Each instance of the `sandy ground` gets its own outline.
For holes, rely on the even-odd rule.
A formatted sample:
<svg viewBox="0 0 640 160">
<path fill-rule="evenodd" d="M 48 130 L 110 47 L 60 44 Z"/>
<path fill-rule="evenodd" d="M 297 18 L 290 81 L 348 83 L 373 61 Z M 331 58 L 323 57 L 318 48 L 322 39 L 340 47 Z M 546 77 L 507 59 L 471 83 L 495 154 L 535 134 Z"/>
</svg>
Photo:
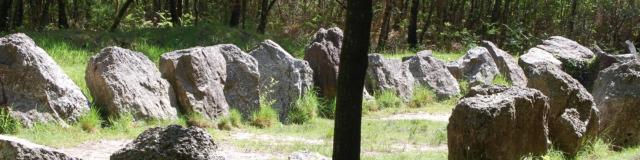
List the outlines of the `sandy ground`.
<svg viewBox="0 0 640 160">
<path fill-rule="evenodd" d="M 397 114 L 386 117 L 380 118 L 379 120 L 387 121 L 404 120 L 427 120 L 431 121 L 448 122 L 449 118 L 452 114 L 440 114 L 422 113 L 405 113 L 401 114 Z"/>
</svg>

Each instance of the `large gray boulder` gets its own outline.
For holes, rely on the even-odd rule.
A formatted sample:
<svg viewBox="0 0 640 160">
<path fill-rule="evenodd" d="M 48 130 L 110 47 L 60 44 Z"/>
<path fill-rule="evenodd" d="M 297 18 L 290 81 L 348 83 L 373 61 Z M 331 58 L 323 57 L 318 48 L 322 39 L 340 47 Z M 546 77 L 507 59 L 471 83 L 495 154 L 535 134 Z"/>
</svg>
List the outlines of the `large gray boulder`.
<svg viewBox="0 0 640 160">
<path fill-rule="evenodd" d="M 409 70 L 408 64 L 403 64 L 401 60 L 393 59 L 385 59 L 382 55 L 378 54 L 370 54 L 368 57 L 368 67 L 366 72 L 365 83 L 365 87 L 370 93 L 375 94 L 387 90 L 394 92 L 399 97 L 406 101 L 410 99 L 412 95 L 414 84 L 414 80 L 413 76 Z"/>
<path fill-rule="evenodd" d="M 478 47 L 470 49 L 461 59 L 461 63 L 460 64 L 462 68 L 461 70 L 464 78 L 469 81 L 470 86 L 473 86 L 485 84 L 492 84 L 495 77 L 500 74 L 500 70 L 489 52 L 489 50 L 483 47 Z"/>
<path fill-rule="evenodd" d="M 518 65 L 516 59 L 506 52 L 497 47 L 496 45 L 489 41 L 482 41 L 481 46 L 485 47 L 489 52 L 491 56 L 496 64 L 499 70 L 502 75 L 506 76 L 511 83 L 516 86 L 527 86 L 527 80 L 522 69 Z"/>
<path fill-rule="evenodd" d="M 246 119 L 253 113 L 259 110 L 260 102 L 260 74 L 257 60 L 250 55 L 244 52 L 236 46 L 231 44 L 216 45 L 226 60 L 226 69 L 227 77 L 224 86 L 224 93 L 230 108 L 234 108 L 239 110 Z"/>
<path fill-rule="evenodd" d="M 29 141 L 13 137 L 6 136 L 0 135 L 0 159 L 5 160 L 81 160 L 78 158 L 72 157 L 60 152 L 56 151 L 53 149 L 40 145 L 29 142 Z"/>
<path fill-rule="evenodd" d="M 596 56 L 594 52 L 587 48 L 572 40 L 559 36 L 553 36 L 548 39 L 543 41 L 543 44 L 536 46 L 540 49 L 550 53 L 556 58 L 562 62 L 562 67 L 561 69 L 576 79 L 587 88 L 590 88 L 593 82 L 594 78 L 594 70 L 590 64 Z"/>
<path fill-rule="evenodd" d="M 319 94 L 326 99 L 334 99 L 337 93 L 337 82 L 339 67 L 343 35 L 342 30 L 336 27 L 327 30 L 322 28 L 316 33 L 314 39 L 306 49 L 304 57 L 304 60 L 308 61 L 310 66 L 313 71 L 313 78 L 315 85 L 318 89 Z"/>
<path fill-rule="evenodd" d="M 209 133 L 203 129 L 195 127 L 184 128 L 184 127 L 177 125 L 171 125 L 164 128 L 162 127 L 151 128 L 146 130 L 142 133 L 132 142 L 128 144 L 123 148 L 111 155 L 110 160 L 145 160 L 149 159 L 166 160 L 206 160 L 225 159 L 215 153 L 218 149 L 218 144 L 215 143 Z"/>
<path fill-rule="evenodd" d="M 313 72 L 307 61 L 296 59 L 277 44 L 270 40 L 266 40 L 259 45 L 256 49 L 250 52 L 251 57 L 252 56 L 258 61 L 260 74 L 260 87 L 263 94 L 266 94 L 267 98 L 276 102 L 272 105 L 279 113 L 280 121 L 286 121 L 288 113 L 292 104 L 306 92 L 310 90 L 313 86 Z"/>
<path fill-rule="evenodd" d="M 151 118 L 156 119 L 173 119 L 177 118 L 176 101 L 174 97 L 172 88 L 167 80 L 161 78 L 161 74 L 154 63 L 149 60 L 146 56 L 139 52 L 136 52 L 118 47 L 109 47 L 101 50 L 97 55 L 90 58 L 89 62 L 86 69 L 85 78 L 88 87 L 94 99 L 94 103 L 104 112 L 109 116 L 118 116 L 122 114 L 132 114 L 136 120 Z"/>
<path fill-rule="evenodd" d="M 163 78 L 167 79 L 171 84 L 175 93 L 181 112 L 187 114 L 195 112 L 201 114 L 210 119 L 214 119 L 228 113 L 229 104 L 228 106 L 223 90 L 225 81 L 227 77 L 226 66 L 226 61 L 218 47 L 198 47 L 170 52 L 162 55 L 160 61 L 160 69 Z"/>
<path fill-rule="evenodd" d="M 408 68 L 412 75 L 415 80 L 415 83 L 425 86 L 429 87 L 435 91 L 438 98 L 440 99 L 444 98 L 448 98 L 456 96 L 460 94 L 460 90 L 459 85 L 456 79 L 447 69 L 445 63 L 427 54 L 422 53 L 412 57 L 402 63 L 408 64 Z"/>
<path fill-rule="evenodd" d="M 481 159 L 506 160 L 520 159 L 524 156 L 532 155 L 536 156 L 545 155 L 550 147 L 548 136 L 547 121 L 547 114 L 549 107 L 548 98 L 540 92 L 534 89 L 518 87 L 515 87 L 484 95 L 480 94 L 475 96 L 462 99 L 455 107 L 450 118 L 447 128 L 449 159 L 454 160 Z"/>
<path fill-rule="evenodd" d="M 599 125 L 599 112 L 595 105 L 593 98 L 585 88 L 576 80 L 556 66 L 551 63 L 536 63 L 530 64 L 521 59 L 520 64 L 523 68 L 528 79 L 528 87 L 536 89 L 540 91 L 549 97 L 550 109 L 548 113 L 549 133 L 553 144 L 568 155 L 575 155 L 584 144 L 596 136 Z"/>
<path fill-rule="evenodd" d="M 51 122 L 53 121 L 61 123 L 77 121 L 80 116 L 89 110 L 89 104 L 87 99 L 83 94 L 78 86 L 71 80 L 48 54 L 41 48 L 37 46 L 33 40 L 24 34 L 19 33 L 0 38 L 0 98 L 0 106 L 6 106 L 11 116 L 17 119 L 25 126 L 31 126 L 35 123 L 40 122 Z"/>
<path fill-rule="evenodd" d="M 524 54 L 520 56 L 519 66 L 520 65 L 523 69 L 532 65 L 536 65 L 545 63 L 553 65 L 558 67 L 562 67 L 562 62 L 557 59 L 550 53 L 541 49 L 537 48 L 531 48 Z"/>
<path fill-rule="evenodd" d="M 620 146 L 634 146 L 640 144 L 640 112 L 640 62 L 636 60 L 625 63 L 618 63 L 600 72 L 598 78 L 595 82 L 593 90 L 596 105 L 600 111 L 601 123 L 600 132 L 606 137 L 615 145 Z"/>
<path fill-rule="evenodd" d="M 620 54 L 616 55 L 607 53 L 605 52 L 597 46 L 596 47 L 595 45 L 594 50 L 596 54 L 596 60 L 594 65 L 597 65 L 596 71 L 600 72 L 601 71 L 617 63 L 624 63 L 637 59 L 637 54 Z"/>
</svg>

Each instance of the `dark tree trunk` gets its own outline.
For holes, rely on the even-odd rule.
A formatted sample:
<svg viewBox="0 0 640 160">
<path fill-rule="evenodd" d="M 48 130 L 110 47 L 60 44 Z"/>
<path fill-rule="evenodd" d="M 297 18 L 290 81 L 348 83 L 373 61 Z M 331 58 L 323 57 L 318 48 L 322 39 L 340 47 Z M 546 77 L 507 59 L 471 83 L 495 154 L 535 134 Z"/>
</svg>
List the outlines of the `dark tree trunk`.
<svg viewBox="0 0 640 160">
<path fill-rule="evenodd" d="M 372 0 L 347 0 L 347 14 L 345 22 L 345 30 L 343 44 L 340 57 L 340 69 L 338 79 L 338 87 L 334 134 L 333 155 L 333 160 L 355 160 L 360 159 L 361 125 L 362 107 L 362 92 L 364 85 L 365 72 L 368 64 L 368 59 L 367 55 L 369 50 L 372 13 Z"/>
<path fill-rule="evenodd" d="M 270 0 L 262 0 L 261 4 L 260 19 L 259 24 L 257 30 L 259 33 L 264 34 L 266 31 L 266 27 L 268 20 L 268 16 L 269 12 L 273 6 L 275 4 L 276 0 L 271 0 L 271 2 L 268 1 Z"/>
<path fill-rule="evenodd" d="M 242 0 L 241 5 L 241 24 L 243 29 L 246 27 L 245 23 L 247 18 L 246 16 L 247 4 L 247 0 Z"/>
<path fill-rule="evenodd" d="M 493 8 L 491 19 L 491 22 L 494 23 L 498 22 L 498 21 L 500 17 L 500 8 L 502 0 L 495 0 L 495 2 Z"/>
<path fill-rule="evenodd" d="M 433 15 L 434 9 L 436 5 L 436 3 L 432 1 L 430 4 L 429 11 L 429 13 L 428 13 L 425 21 L 422 28 L 422 32 L 420 37 L 420 41 L 424 43 L 424 38 L 428 32 L 429 27 L 430 27 L 432 15 Z"/>
<path fill-rule="evenodd" d="M 417 47 L 417 21 L 419 5 L 419 0 L 412 0 L 411 9 L 411 15 L 410 22 L 408 30 L 408 42 L 411 48 L 414 49 Z"/>
<path fill-rule="evenodd" d="M 178 17 L 182 17 L 183 13 L 183 5 L 182 0 L 176 0 L 176 15 L 177 13 Z"/>
<path fill-rule="evenodd" d="M 177 9 L 177 4 L 178 0 L 170 0 L 169 8 L 171 17 L 171 21 L 174 27 L 177 26 L 181 26 L 180 14 L 179 16 Z"/>
<path fill-rule="evenodd" d="M 117 14 L 113 24 L 109 30 L 112 32 L 116 30 L 120 22 L 126 13 L 129 7 L 133 1 L 134 0 L 127 0 L 124 4 L 119 10 Z"/>
<path fill-rule="evenodd" d="M 194 20 L 195 21 L 194 24 L 195 25 L 197 26 L 199 22 L 199 2 L 200 4 L 199 0 L 194 0 L 193 4 L 194 16 L 195 17 Z"/>
<path fill-rule="evenodd" d="M 12 2 L 12 0 L 4 0 L 0 5 L 0 31 L 8 31 L 9 29 L 9 23 L 10 19 L 9 18 L 9 14 Z"/>
<path fill-rule="evenodd" d="M 569 32 L 571 36 L 576 36 L 575 35 L 574 32 L 575 22 L 577 18 L 576 16 L 577 12 L 578 0 L 573 0 L 572 3 L 571 17 L 570 18 L 568 28 L 569 26 Z M 576 37 L 572 37 L 574 38 Z"/>
<path fill-rule="evenodd" d="M 57 0 L 58 4 L 57 3 L 58 9 L 58 24 L 59 28 L 61 28 L 65 29 L 69 28 L 68 19 L 67 21 L 66 6 L 66 0 Z"/>
<path fill-rule="evenodd" d="M 45 0 L 43 4 L 42 11 L 40 17 L 40 24 L 38 28 L 39 30 L 43 29 L 48 25 L 50 21 L 49 22 L 50 17 L 49 12 L 49 8 L 51 1 L 52 0 Z"/>
<path fill-rule="evenodd" d="M 393 6 L 393 0 L 386 0 L 385 8 L 383 14 L 383 20 L 381 28 L 380 26 L 380 31 L 379 35 L 378 42 L 376 49 L 377 51 L 381 51 L 386 48 L 386 43 L 388 38 L 388 34 L 390 31 L 390 26 L 391 14 Z"/>
<path fill-rule="evenodd" d="M 14 11 L 14 15 L 13 22 L 14 27 L 21 27 L 23 25 L 24 11 L 24 4 L 23 0 L 16 0 L 16 7 Z"/>
<path fill-rule="evenodd" d="M 231 27 L 235 27 L 239 25 L 241 20 L 241 12 L 242 7 L 241 4 L 241 0 L 233 0 L 231 8 L 231 15 L 229 24 Z"/>
</svg>

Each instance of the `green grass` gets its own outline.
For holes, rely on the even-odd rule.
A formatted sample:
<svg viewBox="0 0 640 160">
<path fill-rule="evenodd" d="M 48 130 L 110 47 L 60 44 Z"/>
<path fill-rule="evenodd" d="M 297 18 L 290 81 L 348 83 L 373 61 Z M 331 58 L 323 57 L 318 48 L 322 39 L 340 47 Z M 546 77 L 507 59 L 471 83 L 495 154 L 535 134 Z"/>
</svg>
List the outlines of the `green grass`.
<svg viewBox="0 0 640 160">
<path fill-rule="evenodd" d="M 383 90 L 385 91 L 377 92 L 374 95 L 377 105 L 380 109 L 389 108 L 396 108 L 401 107 L 404 105 L 402 99 L 399 97 L 397 95 L 394 91 L 390 90 Z M 376 110 L 371 110 L 374 111 Z"/>
<path fill-rule="evenodd" d="M 93 133 L 100 129 L 103 123 L 103 121 L 100 115 L 100 112 L 98 108 L 94 106 L 92 106 L 88 112 L 80 117 L 77 123 L 78 126 L 83 130 L 87 132 Z"/>
<path fill-rule="evenodd" d="M 496 85 L 500 85 L 508 87 L 511 87 L 512 86 L 512 82 L 505 76 L 503 74 L 499 74 L 495 76 L 494 75 L 494 79 L 493 77 L 492 83 Z"/>
<path fill-rule="evenodd" d="M 428 87 L 423 85 L 419 85 L 413 89 L 413 93 L 411 98 L 408 104 L 407 104 L 409 107 L 416 108 L 424 107 L 436 101 L 436 95 L 434 91 Z"/>
<path fill-rule="evenodd" d="M 0 109 L 0 134 L 12 134 L 18 132 L 22 127 L 19 121 L 11 116 L 7 109 Z"/>
<path fill-rule="evenodd" d="M 312 120 L 316 118 L 318 114 L 318 108 L 321 104 L 321 102 L 317 96 L 315 91 L 310 89 L 310 90 L 306 91 L 304 95 L 294 102 L 293 106 L 292 107 L 289 111 L 287 118 L 287 122 L 289 123 L 302 124 Z"/>
<path fill-rule="evenodd" d="M 451 52 L 433 51 L 433 52 L 432 56 L 444 62 L 454 61 L 459 59 L 460 57 L 464 56 L 465 52 Z M 417 52 L 416 51 L 404 50 L 400 50 L 402 51 L 394 52 L 384 52 L 380 53 L 386 58 L 395 59 L 401 59 L 404 57 L 415 56 Z"/>
</svg>

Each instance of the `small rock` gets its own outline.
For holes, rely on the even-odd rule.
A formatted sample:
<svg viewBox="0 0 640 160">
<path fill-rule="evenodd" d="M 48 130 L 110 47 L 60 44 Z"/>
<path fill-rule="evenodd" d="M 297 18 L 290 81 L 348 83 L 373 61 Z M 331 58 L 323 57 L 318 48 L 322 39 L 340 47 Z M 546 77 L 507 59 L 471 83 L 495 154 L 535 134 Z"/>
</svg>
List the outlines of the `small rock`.
<svg viewBox="0 0 640 160">
<path fill-rule="evenodd" d="M 166 159 L 187 160 L 212 160 L 225 159 L 217 154 L 218 146 L 213 140 L 209 133 L 200 128 L 194 127 L 185 128 L 178 125 L 171 125 L 165 128 L 159 127 L 148 129 L 139 135 L 134 141 L 130 143 L 124 148 L 111 155 L 110 160 L 117 160 Z"/>
<path fill-rule="evenodd" d="M 173 119 L 177 118 L 176 102 L 173 91 L 168 81 L 162 78 L 160 73 L 155 64 L 140 52 L 136 52 L 118 47 L 109 47 L 101 50 L 99 54 L 91 57 L 86 69 L 85 78 L 89 89 L 94 99 L 95 104 L 110 116 L 116 116 L 129 113 L 133 115 L 136 120 L 151 118 L 158 119 Z"/>
<path fill-rule="evenodd" d="M 24 125 L 29 127 L 38 122 L 51 122 L 53 121 L 65 124 L 65 122 L 75 122 L 81 116 L 89 110 L 89 105 L 88 101 L 79 88 L 63 71 L 49 55 L 41 48 L 37 46 L 33 40 L 24 34 L 20 33 L 18 34 L 13 34 L 0 38 L 0 98 L 0 105 L 7 107 L 11 116 L 17 119 Z"/>
<path fill-rule="evenodd" d="M 393 91 L 399 97 L 406 101 L 411 97 L 413 90 L 414 80 L 413 76 L 409 70 L 408 65 L 404 64 L 401 60 L 393 59 L 385 59 L 382 55 L 378 54 L 371 54 L 367 57 L 369 61 L 368 66 L 366 73 L 365 84 L 366 89 L 374 94 L 380 92 L 387 90 Z"/>
<path fill-rule="evenodd" d="M 79 158 L 75 158 L 47 147 L 31 143 L 31 142 L 22 139 L 6 136 L 0 135 L 0 159 L 5 160 L 80 160 Z"/>
<path fill-rule="evenodd" d="M 549 108 L 548 98 L 537 90 L 528 88 L 515 87 L 501 92 L 485 95 L 479 95 L 472 97 L 462 99 L 454 109 L 447 125 L 449 160 L 485 159 L 504 160 L 521 159 L 521 157 L 530 155 L 539 156 L 546 154 L 550 146 L 549 142 L 546 116 Z"/>
</svg>

